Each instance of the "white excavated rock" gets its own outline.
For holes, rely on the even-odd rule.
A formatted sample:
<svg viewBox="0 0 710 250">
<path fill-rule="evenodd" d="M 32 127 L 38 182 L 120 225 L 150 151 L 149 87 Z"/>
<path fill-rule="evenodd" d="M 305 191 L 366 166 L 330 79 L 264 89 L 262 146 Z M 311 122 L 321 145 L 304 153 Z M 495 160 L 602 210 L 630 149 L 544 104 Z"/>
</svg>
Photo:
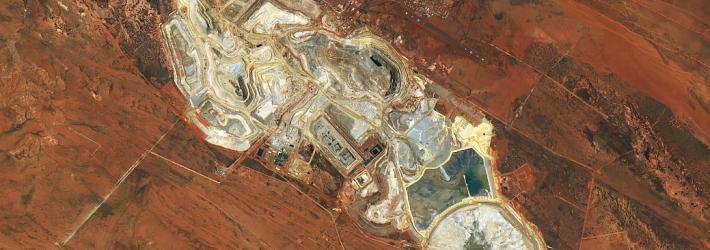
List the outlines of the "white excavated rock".
<svg viewBox="0 0 710 250">
<path fill-rule="evenodd" d="M 249 19 L 242 24 L 242 27 L 248 30 L 263 34 L 271 34 L 277 26 L 284 25 L 304 25 L 309 23 L 309 19 L 301 13 L 285 11 L 269 2 L 265 2 L 262 6 L 251 15 Z"/>
<path fill-rule="evenodd" d="M 521 231 L 504 218 L 499 209 L 490 205 L 473 205 L 461 209 L 452 213 L 447 217 L 441 221 L 431 234 L 429 241 L 428 248 L 433 250 L 440 249 L 452 250 L 463 249 L 531 249 L 531 243 Z"/>
</svg>

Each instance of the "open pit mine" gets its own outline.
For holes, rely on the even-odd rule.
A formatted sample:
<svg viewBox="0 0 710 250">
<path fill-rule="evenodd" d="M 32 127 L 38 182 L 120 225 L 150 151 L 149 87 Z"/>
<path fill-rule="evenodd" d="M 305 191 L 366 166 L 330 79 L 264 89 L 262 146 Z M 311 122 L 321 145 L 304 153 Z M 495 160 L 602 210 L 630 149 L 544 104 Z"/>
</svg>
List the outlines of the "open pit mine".
<svg viewBox="0 0 710 250">
<path fill-rule="evenodd" d="M 0 9 L 0 249 L 571 249 L 575 250 L 658 249 L 710 249 L 710 5 L 704 0 L 209 0 L 3 0 Z"/>
<path fill-rule="evenodd" d="M 490 144 L 495 132 L 491 123 L 479 112 L 472 110 L 446 116 L 437 110 L 438 94 L 429 89 L 433 82 L 407 65 L 406 59 L 381 38 L 364 29 L 345 34 L 329 29 L 331 16 L 322 15 L 316 2 L 232 1 L 223 6 L 212 6 L 197 0 L 177 1 L 177 9 L 163 25 L 162 30 L 171 58 L 175 82 L 188 103 L 186 116 L 209 143 L 233 150 L 256 152 L 255 164 L 293 179 L 301 185 L 312 185 L 336 201 L 325 207 L 344 211 L 368 233 L 383 237 L 406 235 L 410 243 L 436 249 L 498 248 L 509 249 L 544 249 L 544 242 L 532 225 L 501 199 L 491 163 Z"/>
</svg>

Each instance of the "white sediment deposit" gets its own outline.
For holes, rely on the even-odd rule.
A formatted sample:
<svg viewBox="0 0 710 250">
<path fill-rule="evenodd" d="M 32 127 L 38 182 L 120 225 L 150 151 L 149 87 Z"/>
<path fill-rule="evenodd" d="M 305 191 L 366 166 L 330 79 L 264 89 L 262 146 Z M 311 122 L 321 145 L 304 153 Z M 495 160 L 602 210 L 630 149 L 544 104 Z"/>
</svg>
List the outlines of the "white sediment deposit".
<svg viewBox="0 0 710 250">
<path fill-rule="evenodd" d="M 519 229 L 514 226 L 501 214 L 501 210 L 495 206 L 480 204 L 482 205 L 473 205 L 457 210 L 441 221 L 432 233 L 429 240 L 428 249 L 445 249 L 449 250 L 462 249 L 533 249 L 531 242 Z"/>
</svg>

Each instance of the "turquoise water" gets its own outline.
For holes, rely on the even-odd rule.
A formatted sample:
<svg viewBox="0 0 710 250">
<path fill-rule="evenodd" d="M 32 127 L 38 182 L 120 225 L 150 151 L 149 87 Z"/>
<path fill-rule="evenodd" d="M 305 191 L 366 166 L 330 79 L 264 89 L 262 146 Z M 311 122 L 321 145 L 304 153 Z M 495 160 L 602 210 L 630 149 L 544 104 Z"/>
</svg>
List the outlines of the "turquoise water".
<svg viewBox="0 0 710 250">
<path fill-rule="evenodd" d="M 466 149 L 464 150 L 452 153 L 450 160 L 443 165 L 443 167 L 449 176 L 457 176 L 463 174 L 465 177 L 465 182 L 468 190 L 471 196 L 484 195 L 488 193 L 488 181 L 483 158 L 472 149 Z"/>
<path fill-rule="evenodd" d="M 429 169 L 425 171 L 421 179 L 407 188 L 414 222 L 419 229 L 428 229 L 435 216 L 439 214 L 451 206 L 470 196 L 479 196 L 489 194 L 489 186 L 483 158 L 472 149 L 466 149 L 452 153 L 451 157 L 447 162 L 442 165 L 442 169 Z"/>
<path fill-rule="evenodd" d="M 473 167 L 469 167 L 466 171 L 464 175 L 465 175 L 466 184 L 470 195 L 473 196 L 481 194 L 483 192 L 487 191 L 486 185 L 484 184 L 484 180 L 487 180 L 487 178 L 482 179 L 476 172 L 477 172 Z"/>
</svg>

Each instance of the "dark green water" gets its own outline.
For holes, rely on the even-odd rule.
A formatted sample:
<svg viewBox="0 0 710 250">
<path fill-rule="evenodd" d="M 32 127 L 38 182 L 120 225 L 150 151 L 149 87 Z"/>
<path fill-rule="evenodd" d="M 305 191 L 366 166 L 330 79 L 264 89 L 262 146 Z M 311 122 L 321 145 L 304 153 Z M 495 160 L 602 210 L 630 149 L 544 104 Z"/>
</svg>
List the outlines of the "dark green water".
<svg viewBox="0 0 710 250">
<path fill-rule="evenodd" d="M 443 165 L 441 169 L 429 169 L 425 171 L 421 179 L 407 188 L 411 208 L 414 222 L 419 229 L 427 229 L 430 225 L 435 216 L 439 214 L 451 206 L 470 196 L 479 196 L 489 194 L 487 177 L 483 158 L 472 149 L 466 149 L 452 153 L 451 158 Z M 446 173 L 442 174 L 442 168 Z"/>
<path fill-rule="evenodd" d="M 468 190 L 470 195 L 473 196 L 479 195 L 488 190 L 486 188 L 487 184 L 483 181 L 487 182 L 487 178 L 479 176 L 475 168 L 473 167 L 469 167 L 464 174 Z M 482 164 L 480 167 L 484 167 Z"/>
<path fill-rule="evenodd" d="M 488 192 L 488 181 L 485 169 L 483 158 L 472 149 L 467 149 L 453 153 L 450 160 L 443 166 L 447 173 L 452 176 L 456 176 L 462 174 L 465 176 L 465 181 L 468 190 L 471 196 L 484 195 Z"/>
</svg>

